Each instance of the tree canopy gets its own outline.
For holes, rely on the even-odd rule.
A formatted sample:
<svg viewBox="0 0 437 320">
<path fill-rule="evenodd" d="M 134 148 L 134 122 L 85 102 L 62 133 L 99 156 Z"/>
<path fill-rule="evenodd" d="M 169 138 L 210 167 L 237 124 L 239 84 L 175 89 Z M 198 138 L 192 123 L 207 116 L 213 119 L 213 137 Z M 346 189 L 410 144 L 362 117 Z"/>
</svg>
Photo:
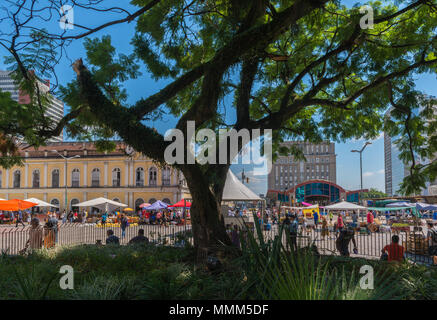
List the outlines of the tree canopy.
<svg viewBox="0 0 437 320">
<path fill-rule="evenodd" d="M 425 97 L 414 88 L 414 75 L 437 72 L 437 4 L 435 0 L 393 1 L 376 1 L 367 3 L 373 10 L 373 28 L 363 27 L 363 16 L 359 4 L 349 8 L 337 0 L 132 0 L 137 11 L 129 12 L 128 7 L 100 8 L 99 14 L 119 13 L 124 16 L 99 26 L 87 26 L 86 32 L 69 35 L 69 31 L 56 34 L 39 27 L 34 21 L 43 14 L 31 15 L 41 5 L 34 1 L 24 1 L 6 9 L 9 13 L 1 23 L 9 22 L 11 31 L 3 34 L 0 44 L 10 52 L 9 62 L 22 86 L 32 93 L 31 103 L 18 107 L 8 96 L 1 96 L 0 125 L 3 141 L 1 165 L 7 166 L 13 163 L 8 156 L 13 150 L 11 139 L 19 135 L 31 145 L 39 146 L 64 127 L 71 136 L 84 139 L 100 135 L 102 147 L 110 147 L 109 139 L 115 134 L 139 151 L 156 161 L 164 162 L 164 151 L 169 142 L 152 127 L 146 125 L 143 120 L 163 118 L 168 112 L 179 118 L 176 128 L 184 130 L 188 121 L 195 121 L 196 128 L 273 129 L 274 149 L 299 154 L 299 150 L 280 150 L 279 145 L 285 139 L 319 142 L 323 140 L 345 141 L 351 138 L 373 139 L 383 130 L 401 136 L 398 142 L 404 160 L 412 163 L 410 174 L 401 189 L 407 193 L 417 192 L 426 182 L 436 177 L 436 163 L 422 164 L 411 160 L 416 156 L 431 157 L 436 149 L 434 100 Z M 82 39 L 88 55 L 74 64 L 77 80 L 60 86 L 61 96 L 72 109 L 60 123 L 52 123 L 43 116 L 47 105 L 28 71 L 33 69 L 38 76 L 54 75 L 54 67 L 68 43 Z M 229 165 L 177 165 L 187 179 L 193 198 L 193 211 L 204 212 L 194 216 L 195 223 L 216 225 L 224 181 Z M 131 78 L 141 80 L 138 64 L 143 64 L 154 79 L 169 81 L 163 89 L 130 105 L 125 102 L 129 91 L 121 88 L 124 81 Z M 130 55 L 118 55 L 111 43 L 112 25 L 135 21 L 136 30 Z M 74 1 L 87 9 L 97 11 L 102 1 Z M 226 121 L 223 110 L 233 110 L 235 117 L 232 123 Z M 62 1 L 46 0 L 55 7 L 46 6 L 38 10 L 52 11 Z M 104 30 L 107 36 L 92 39 L 93 33 Z M 195 205 L 203 201 L 217 203 L 214 207 Z"/>
</svg>

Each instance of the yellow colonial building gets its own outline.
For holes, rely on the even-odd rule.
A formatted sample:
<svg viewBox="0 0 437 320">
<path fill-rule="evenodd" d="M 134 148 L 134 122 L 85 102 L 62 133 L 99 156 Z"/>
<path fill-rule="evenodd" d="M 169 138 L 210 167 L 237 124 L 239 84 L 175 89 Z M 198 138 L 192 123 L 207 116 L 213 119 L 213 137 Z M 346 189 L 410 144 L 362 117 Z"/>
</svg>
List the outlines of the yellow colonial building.
<svg viewBox="0 0 437 320">
<path fill-rule="evenodd" d="M 169 167 L 161 167 L 150 159 L 136 152 L 125 143 L 117 142 L 116 150 L 109 152 L 98 152 L 93 143 L 79 142 L 55 142 L 39 148 L 23 148 L 20 152 L 24 160 L 24 165 L 6 169 L 0 167 L 0 198 L 7 199 L 18 199 L 37 198 L 55 205 L 59 206 L 60 210 L 75 208 L 75 204 L 99 197 L 103 197 L 126 204 L 131 208 L 137 209 L 140 204 L 145 202 L 152 203 L 158 200 L 169 203 L 174 203 L 185 197 L 190 198 L 182 173 Z"/>
</svg>

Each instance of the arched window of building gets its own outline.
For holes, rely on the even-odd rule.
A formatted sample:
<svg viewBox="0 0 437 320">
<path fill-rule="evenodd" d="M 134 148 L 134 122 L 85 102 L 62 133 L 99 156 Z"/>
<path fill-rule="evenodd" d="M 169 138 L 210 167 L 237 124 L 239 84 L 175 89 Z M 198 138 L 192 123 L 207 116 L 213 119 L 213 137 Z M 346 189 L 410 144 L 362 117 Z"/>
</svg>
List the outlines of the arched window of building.
<svg viewBox="0 0 437 320">
<path fill-rule="evenodd" d="M 157 169 L 155 167 L 151 167 L 149 170 L 149 185 L 152 186 L 156 186 L 157 184 Z"/>
<path fill-rule="evenodd" d="M 165 198 L 161 201 L 163 202 L 170 205 L 171 203 L 169 199 L 167 198 Z"/>
<path fill-rule="evenodd" d="M 120 187 L 121 183 L 121 170 L 118 168 L 114 168 L 112 172 L 112 183 L 113 187 Z"/>
<path fill-rule="evenodd" d="M 99 187 L 100 185 L 100 170 L 98 168 L 94 168 L 92 171 L 92 187 Z"/>
<path fill-rule="evenodd" d="M 114 198 L 113 201 L 117 202 L 121 202 L 120 201 L 118 198 Z"/>
<path fill-rule="evenodd" d="M 50 203 L 51 204 L 54 206 L 50 208 L 52 209 L 50 210 L 54 210 L 59 209 L 59 200 L 55 198 L 51 200 Z"/>
<path fill-rule="evenodd" d="M 58 188 L 59 186 L 59 169 L 54 169 L 52 172 L 52 187 L 54 188 Z"/>
<path fill-rule="evenodd" d="M 142 198 L 138 198 L 137 200 L 136 198 L 135 205 L 135 211 L 141 210 L 140 209 L 140 207 L 139 206 L 144 203 L 144 200 Z"/>
<path fill-rule="evenodd" d="M 140 167 L 136 169 L 136 176 L 135 180 L 136 182 L 136 186 L 144 186 L 144 169 L 141 167 Z"/>
<path fill-rule="evenodd" d="M 39 188 L 40 186 L 40 173 L 38 169 L 37 169 L 33 171 L 32 178 L 32 187 L 35 188 Z"/>
<path fill-rule="evenodd" d="M 169 186 L 171 183 L 171 172 L 170 168 L 167 167 L 162 170 L 162 185 L 167 186 Z"/>
<path fill-rule="evenodd" d="M 155 198 L 150 198 L 152 199 L 149 199 L 148 203 L 152 204 L 157 201 Z"/>
<path fill-rule="evenodd" d="M 79 207 L 75 206 L 79 203 L 79 200 L 77 199 L 73 199 L 72 198 L 70 207 L 73 212 L 79 212 Z"/>
<path fill-rule="evenodd" d="M 79 187 L 80 183 L 80 170 L 76 168 L 72 170 L 72 187 Z"/>
<path fill-rule="evenodd" d="M 20 188 L 21 178 L 21 174 L 20 170 L 16 170 L 15 172 L 14 170 L 13 177 L 13 187 L 16 188 Z"/>
</svg>

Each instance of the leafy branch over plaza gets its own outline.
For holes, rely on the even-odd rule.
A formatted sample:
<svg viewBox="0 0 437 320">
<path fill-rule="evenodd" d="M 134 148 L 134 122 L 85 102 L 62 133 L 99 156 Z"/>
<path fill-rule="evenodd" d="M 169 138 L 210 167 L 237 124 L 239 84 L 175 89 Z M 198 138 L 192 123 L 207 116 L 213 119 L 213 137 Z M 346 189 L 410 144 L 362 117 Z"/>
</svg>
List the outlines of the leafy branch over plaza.
<svg viewBox="0 0 437 320">
<path fill-rule="evenodd" d="M 9 53 L 8 61 L 22 87 L 31 94 L 31 103 L 17 106 L 6 94 L 0 94 L 1 165 L 8 166 L 16 148 L 13 138 L 20 135 L 31 145 L 38 146 L 64 129 L 73 137 L 85 140 L 97 135 L 103 147 L 111 137 L 116 135 L 140 152 L 159 162 L 164 162 L 164 151 L 169 143 L 152 127 L 146 125 L 144 120 L 164 118 L 167 112 L 179 118 L 177 128 L 185 132 L 187 121 L 195 121 L 196 128 L 273 129 L 273 143 L 277 151 L 283 139 L 304 139 L 315 143 L 325 139 L 337 141 L 363 137 L 369 139 L 376 137 L 382 129 L 402 136 L 399 142 L 403 159 L 412 162 L 411 173 L 402 187 L 406 193 L 417 192 L 426 181 L 436 179 L 437 163 L 422 165 L 414 161 L 415 154 L 427 159 L 436 151 L 437 144 L 434 136 L 436 120 L 430 106 L 437 103 L 431 99 L 424 100 L 423 95 L 414 88 L 414 75 L 422 73 L 435 73 L 437 69 L 437 3 L 433 0 L 368 2 L 374 13 L 373 28 L 361 28 L 362 15 L 359 6 L 348 8 L 341 1 L 327 0 L 169 0 L 163 1 L 137 0 L 119 7 L 105 8 L 102 1 L 73 1 L 80 10 L 96 10 L 109 21 L 102 25 L 77 26 L 74 30 L 54 33 L 39 27 L 60 5 L 60 1 L 47 0 L 45 5 L 32 1 L 24 1 L 5 8 L 0 24 L 9 26 L 0 35 L 0 43 Z M 228 165 L 177 165 L 186 178 L 193 199 L 192 220 L 196 248 L 203 249 L 229 242 L 219 210 L 226 175 L 231 160 Z M 61 96 L 72 109 L 59 123 L 51 123 L 44 115 L 46 102 L 31 70 L 38 76 L 56 78 L 55 68 L 69 44 L 82 39 L 88 55 L 74 63 L 77 80 L 60 86 Z M 130 89 L 123 89 L 123 83 L 129 79 L 141 79 L 139 64 L 144 64 L 153 79 L 168 81 L 163 89 L 130 105 L 125 102 Z M 136 28 L 131 55 L 117 55 L 110 38 L 119 23 L 130 23 L 135 20 Z M 234 123 L 227 123 L 225 110 L 236 114 Z M 89 39 L 95 32 L 106 32 L 106 37 Z M 419 114 L 412 112 L 423 104 L 427 105 Z M 390 108 L 392 115 L 384 118 Z"/>
</svg>

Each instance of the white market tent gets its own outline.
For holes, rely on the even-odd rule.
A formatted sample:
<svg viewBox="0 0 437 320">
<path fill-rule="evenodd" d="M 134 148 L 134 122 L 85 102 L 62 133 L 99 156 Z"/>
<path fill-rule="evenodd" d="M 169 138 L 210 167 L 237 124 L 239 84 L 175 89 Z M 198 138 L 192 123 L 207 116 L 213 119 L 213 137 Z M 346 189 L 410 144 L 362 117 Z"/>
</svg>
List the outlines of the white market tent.
<svg viewBox="0 0 437 320">
<path fill-rule="evenodd" d="M 223 194 L 222 201 L 258 201 L 263 200 L 258 196 L 246 186 L 238 180 L 238 178 L 233 174 L 231 170 L 228 170 L 227 176 L 224 188 Z"/>
<path fill-rule="evenodd" d="M 335 210 L 366 210 L 367 208 L 363 206 L 357 205 L 349 202 L 344 201 L 330 205 L 324 207 L 326 211 Z"/>
<path fill-rule="evenodd" d="M 325 211 L 336 210 L 358 210 L 358 214 L 360 214 L 360 210 L 367 210 L 368 208 L 363 206 L 357 205 L 356 204 L 344 201 L 341 201 L 341 202 L 326 206 L 324 208 Z"/>
<path fill-rule="evenodd" d="M 95 199 L 86 201 L 75 205 L 75 206 L 80 207 L 91 207 L 104 208 L 107 212 L 109 208 L 124 207 L 128 207 L 126 206 L 128 205 L 111 200 L 101 197 Z"/>
<path fill-rule="evenodd" d="M 32 203 L 37 203 L 36 207 L 54 207 L 59 208 L 59 206 L 52 204 L 46 202 L 38 199 L 36 198 L 28 198 L 30 199 L 25 199 L 25 201 L 34 202 Z"/>
</svg>

